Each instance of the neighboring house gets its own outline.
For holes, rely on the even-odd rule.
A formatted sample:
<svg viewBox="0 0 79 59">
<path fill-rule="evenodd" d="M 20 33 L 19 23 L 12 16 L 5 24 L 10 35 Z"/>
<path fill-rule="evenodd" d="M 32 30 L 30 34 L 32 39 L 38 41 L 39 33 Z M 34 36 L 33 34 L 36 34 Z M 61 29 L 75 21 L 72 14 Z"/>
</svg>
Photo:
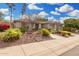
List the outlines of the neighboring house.
<svg viewBox="0 0 79 59">
<path fill-rule="evenodd" d="M 19 20 L 14 20 L 12 24 L 13 24 L 13 27 L 20 28 L 21 26 L 21 21 Z"/>
</svg>

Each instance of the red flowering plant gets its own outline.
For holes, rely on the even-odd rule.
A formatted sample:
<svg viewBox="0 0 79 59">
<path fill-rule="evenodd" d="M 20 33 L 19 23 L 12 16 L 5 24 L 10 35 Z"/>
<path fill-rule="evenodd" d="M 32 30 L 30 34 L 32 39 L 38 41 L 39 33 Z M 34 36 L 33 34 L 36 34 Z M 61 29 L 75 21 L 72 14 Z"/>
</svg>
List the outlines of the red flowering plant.
<svg viewBox="0 0 79 59">
<path fill-rule="evenodd" d="M 9 27 L 10 29 L 10 25 L 6 23 L 0 23 L 0 31 L 3 31 L 8 29 Z"/>
</svg>

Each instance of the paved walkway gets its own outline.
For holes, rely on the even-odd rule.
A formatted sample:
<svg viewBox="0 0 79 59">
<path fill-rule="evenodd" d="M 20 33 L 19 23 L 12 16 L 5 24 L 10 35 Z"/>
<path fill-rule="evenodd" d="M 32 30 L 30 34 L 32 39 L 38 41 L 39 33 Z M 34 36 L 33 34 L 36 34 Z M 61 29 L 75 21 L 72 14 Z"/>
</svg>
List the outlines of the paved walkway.
<svg viewBox="0 0 79 59">
<path fill-rule="evenodd" d="M 79 56 L 79 45 L 70 50 L 62 54 L 61 56 Z"/>
<path fill-rule="evenodd" d="M 78 45 L 79 45 L 79 35 L 77 35 L 75 34 L 74 36 L 67 38 L 61 36 L 53 35 L 54 40 L 53 38 L 53 40 L 50 40 L 39 42 L 26 44 L 14 46 L 2 48 L 0 48 L 0 55 L 5 55 L 10 56 L 14 55 L 12 56 L 21 56 L 19 55 L 24 56 L 28 56 L 26 55 L 31 56 L 57 56 L 62 54 L 73 48 Z"/>
</svg>

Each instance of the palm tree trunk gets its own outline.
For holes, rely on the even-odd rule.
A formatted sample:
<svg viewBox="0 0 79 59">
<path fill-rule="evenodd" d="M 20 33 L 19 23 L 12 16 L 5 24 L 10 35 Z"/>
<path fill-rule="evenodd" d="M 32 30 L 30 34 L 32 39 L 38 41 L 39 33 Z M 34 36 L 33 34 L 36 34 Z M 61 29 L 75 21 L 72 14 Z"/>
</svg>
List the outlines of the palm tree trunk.
<svg viewBox="0 0 79 59">
<path fill-rule="evenodd" d="M 10 27 L 12 27 L 12 8 L 9 9 L 11 9 L 10 18 Z"/>
</svg>

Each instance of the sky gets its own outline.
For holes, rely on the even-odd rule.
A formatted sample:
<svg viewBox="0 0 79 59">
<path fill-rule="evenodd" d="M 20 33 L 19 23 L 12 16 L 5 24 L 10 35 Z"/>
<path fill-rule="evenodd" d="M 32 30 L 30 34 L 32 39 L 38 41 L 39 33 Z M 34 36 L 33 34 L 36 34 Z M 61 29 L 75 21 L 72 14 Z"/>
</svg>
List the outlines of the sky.
<svg viewBox="0 0 79 59">
<path fill-rule="evenodd" d="M 72 18 L 79 18 L 79 3 L 26 3 L 26 15 L 34 15 L 32 14 L 43 16 L 48 19 L 51 20 L 60 20 L 61 21 L 65 19 Z M 0 13 L 1 11 L 4 15 L 4 19 L 9 20 L 10 18 L 10 11 L 7 4 L 5 3 L 0 3 Z M 12 16 L 13 14 L 13 19 L 17 19 L 20 18 L 22 9 L 22 3 L 15 3 L 15 9 L 17 10 L 13 11 Z"/>
</svg>

